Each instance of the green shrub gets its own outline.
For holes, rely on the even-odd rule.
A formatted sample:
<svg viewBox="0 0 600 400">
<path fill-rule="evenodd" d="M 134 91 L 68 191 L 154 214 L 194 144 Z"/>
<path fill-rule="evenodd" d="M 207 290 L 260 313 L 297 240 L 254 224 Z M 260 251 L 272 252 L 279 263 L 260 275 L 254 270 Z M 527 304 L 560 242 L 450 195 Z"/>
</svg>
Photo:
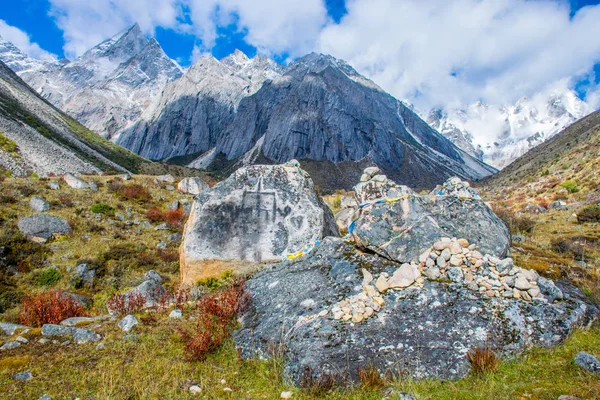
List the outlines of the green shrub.
<svg viewBox="0 0 600 400">
<path fill-rule="evenodd" d="M 114 215 L 115 209 L 111 206 L 105 203 L 97 203 L 93 205 L 92 205 L 90 209 L 93 213 L 97 214 L 101 214 L 110 215 L 110 216 Z"/>
<path fill-rule="evenodd" d="M 35 269 L 43 267 L 48 255 L 51 253 L 47 247 L 27 240 L 20 232 L 13 230 L 6 230 L 0 234 L 0 249 L 2 249 L 2 257 L 0 257 L 0 271 L 5 271 L 12 266 L 17 266 L 18 271 L 23 272 L 27 272 L 31 269 Z"/>
<path fill-rule="evenodd" d="M 38 286 L 51 286 L 58 282 L 61 276 L 58 270 L 54 268 L 45 268 L 39 272 L 35 280 L 35 284 Z"/>
<path fill-rule="evenodd" d="M 576 182 L 572 180 L 568 180 L 561 183 L 561 187 L 565 188 L 569 193 L 575 193 L 579 191 L 579 189 Z"/>
<path fill-rule="evenodd" d="M 203 286 L 209 289 L 213 290 L 228 286 L 233 280 L 233 271 L 229 270 L 225 270 L 219 278 L 215 277 L 209 277 L 198 280 L 197 283 L 198 286 Z"/>
<path fill-rule="evenodd" d="M 593 206 L 588 206 L 584 208 L 577 213 L 577 218 L 579 223 L 594 222 L 600 222 L 600 205 L 591 205 Z"/>
<path fill-rule="evenodd" d="M 19 150 L 15 142 L 5 137 L 2 133 L 5 133 L 2 131 L 0 131 L 0 149 L 8 153 L 15 153 Z"/>
</svg>

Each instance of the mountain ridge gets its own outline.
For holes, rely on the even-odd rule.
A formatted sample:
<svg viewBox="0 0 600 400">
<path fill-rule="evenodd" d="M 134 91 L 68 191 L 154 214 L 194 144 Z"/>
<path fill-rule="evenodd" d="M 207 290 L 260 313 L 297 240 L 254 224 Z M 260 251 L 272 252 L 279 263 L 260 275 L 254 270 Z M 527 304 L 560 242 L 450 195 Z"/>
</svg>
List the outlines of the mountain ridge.
<svg viewBox="0 0 600 400">
<path fill-rule="evenodd" d="M 495 170 L 460 150 L 392 96 L 344 62 L 329 55 L 311 53 L 285 66 L 260 55 L 250 58 L 238 50 L 220 60 L 209 55 L 202 57 L 185 71 L 168 58 L 156 40 L 146 38 L 137 24 L 89 49 L 80 57 L 64 65 L 57 64 L 46 72 L 38 68 L 23 73 L 48 100 L 99 134 L 149 159 L 157 160 L 187 157 L 192 154 L 204 155 L 190 165 L 214 168 L 240 166 L 258 162 L 279 163 L 295 158 L 304 161 L 324 162 L 324 168 L 333 171 L 332 165 L 343 162 L 353 163 L 357 174 L 359 165 L 374 163 L 399 182 L 419 186 L 434 185 L 453 175 L 473 180 L 492 174 Z"/>
</svg>

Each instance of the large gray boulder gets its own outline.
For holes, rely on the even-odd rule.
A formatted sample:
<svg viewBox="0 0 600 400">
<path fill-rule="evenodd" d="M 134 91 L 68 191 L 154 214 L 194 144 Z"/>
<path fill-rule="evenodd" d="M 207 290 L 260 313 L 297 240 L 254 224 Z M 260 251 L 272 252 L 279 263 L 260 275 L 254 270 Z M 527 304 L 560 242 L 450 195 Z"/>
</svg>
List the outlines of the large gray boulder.
<svg viewBox="0 0 600 400">
<path fill-rule="evenodd" d="M 72 174 L 68 173 L 63 176 L 63 179 L 68 186 L 75 189 L 86 189 L 90 188 L 90 185 L 86 182 Z"/>
<path fill-rule="evenodd" d="M 228 269 L 235 269 L 250 265 L 281 260 L 290 254 L 298 252 L 326 236 L 339 234 L 332 212 L 316 192 L 313 182 L 307 173 L 298 167 L 296 162 L 282 165 L 251 166 L 239 169 L 226 180 L 197 195 L 189 218 L 186 224 L 180 249 L 182 279 L 184 284 L 194 283 L 197 279 L 219 274 Z"/>
<path fill-rule="evenodd" d="M 199 177 L 188 177 L 183 179 L 178 183 L 177 187 L 178 191 L 188 194 L 196 195 L 200 193 L 200 192 L 209 188 L 208 184 L 203 180 Z"/>
<path fill-rule="evenodd" d="M 150 270 L 144 275 L 142 283 L 132 289 L 121 294 L 125 299 L 126 304 L 133 296 L 137 297 L 139 296 L 144 302 L 141 308 L 151 308 L 157 306 L 161 298 L 167 293 L 165 289 L 162 285 L 162 277 L 157 272 Z M 107 309 L 110 315 L 114 316 L 118 310 L 114 310 L 107 304 Z"/>
<path fill-rule="evenodd" d="M 44 212 L 49 210 L 50 208 L 50 204 L 44 199 L 40 196 L 34 196 L 30 199 L 29 206 L 31 210 L 38 212 Z"/>
<path fill-rule="evenodd" d="M 29 239 L 39 241 L 45 241 L 57 234 L 66 234 L 71 232 L 71 227 L 66 219 L 46 214 L 37 214 L 19 219 L 17 224 L 21 233 L 29 238 Z"/>
<path fill-rule="evenodd" d="M 555 282 L 564 297 L 551 303 L 543 290 L 532 300 L 509 297 L 490 297 L 461 280 L 453 282 L 450 277 L 431 279 L 422 274 L 409 287 L 393 290 L 381 285 L 381 277 L 400 275 L 415 268 L 408 263 L 402 266 L 383 257 L 361 252 L 338 238 L 326 238 L 318 248 L 309 255 L 295 261 L 269 265 L 247 282 L 247 289 L 251 294 L 251 305 L 241 318 L 241 327 L 234 334 L 236 346 L 241 348 L 243 357 L 269 357 L 271 348 L 283 348 L 285 364 L 284 374 L 298 384 L 309 369 L 316 375 L 329 374 L 356 382 L 358 367 L 373 364 L 380 372 L 405 371 L 415 378 L 433 377 L 451 379 L 462 377 L 469 372 L 468 351 L 478 347 L 491 347 L 501 356 L 511 356 L 534 345 L 549 346 L 560 344 L 574 328 L 589 325 L 599 311 L 577 288 L 565 283 Z M 482 266 L 486 275 L 495 270 Z"/>
<path fill-rule="evenodd" d="M 356 220 L 351 231 L 356 242 L 361 247 L 366 248 L 392 260 L 403 262 L 416 261 L 421 251 L 442 237 L 457 238 L 464 238 L 473 243 L 477 243 L 480 252 L 502 258 L 506 256 L 510 247 L 510 233 L 504 222 L 499 218 L 494 213 L 468 184 L 457 178 L 452 178 L 429 195 L 420 196 L 407 187 L 397 185 L 392 182 L 363 182 L 355 187 L 356 196 L 362 204 L 360 217 Z"/>
</svg>

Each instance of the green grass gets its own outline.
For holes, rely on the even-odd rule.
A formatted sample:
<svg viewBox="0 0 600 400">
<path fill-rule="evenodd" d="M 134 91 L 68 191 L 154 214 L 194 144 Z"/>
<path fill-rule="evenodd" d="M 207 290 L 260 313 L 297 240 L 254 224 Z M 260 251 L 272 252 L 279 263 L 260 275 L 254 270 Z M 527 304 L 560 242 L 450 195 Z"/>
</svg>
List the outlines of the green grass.
<svg viewBox="0 0 600 400">
<path fill-rule="evenodd" d="M 124 167 L 134 173 L 139 173 L 141 165 L 145 163 L 151 162 L 122 147 L 104 138 L 88 129 L 84 126 L 73 119 L 62 114 L 62 117 L 69 127 L 71 131 L 89 146 L 112 161 Z"/>
<path fill-rule="evenodd" d="M 385 388 L 375 389 L 358 386 L 334 391 L 318 397 L 287 383 L 283 377 L 283 360 L 241 360 L 231 340 L 204 361 L 187 361 L 177 330 L 194 321 L 168 319 L 168 312 L 138 314 L 139 324 L 132 333 L 138 335 L 138 341 L 125 341 L 114 320 L 95 330 L 103 336 L 104 350 L 95 350 L 95 344 L 63 346 L 37 343 L 40 332 L 35 330 L 27 334 L 30 344 L 0 354 L 0 398 L 35 399 L 46 393 L 54 398 L 109 399 L 278 399 L 282 391 L 293 391 L 293 399 L 382 399 L 389 388 L 410 393 L 421 399 L 556 399 L 563 393 L 585 399 L 600 398 L 600 381 L 574 364 L 573 358 L 577 352 L 585 350 L 600 357 L 600 327 L 577 331 L 563 344 L 551 349 L 535 348 L 516 358 L 502 361 L 495 372 L 484 376 L 469 376 L 457 381 L 403 379 L 387 382 Z M 116 289 L 123 290 L 138 284 L 141 276 L 149 269 L 156 269 L 166 278 L 165 286 L 173 291 L 179 283 L 178 261 L 159 259 L 155 247 L 169 232 L 127 225 L 119 221 L 110 222 L 105 215 L 99 221 L 89 208 L 95 204 L 108 204 L 125 215 L 127 207 L 143 221 L 149 207 L 163 208 L 169 203 L 184 196 L 154 183 L 153 177 L 134 176 L 131 182 L 143 185 L 150 191 L 152 200 L 145 204 L 124 200 L 109 190 L 110 176 L 94 177 L 99 187 L 99 192 L 80 191 L 64 186 L 59 192 L 47 189 L 47 179 L 10 178 L 0 183 L 2 193 L 15 199 L 0 207 L 0 231 L 7 232 L 15 226 L 17 216 L 31 215 L 28 205 L 29 198 L 20 191 L 25 186 L 30 186 L 52 204 L 51 214 L 67 218 L 73 226 L 73 233 L 44 245 L 31 245 L 14 237 L 9 242 L 29 249 L 30 270 L 22 272 L 9 282 L 13 286 L 0 286 L 0 299 L 12 307 L 0 316 L 1 321 L 14 321 L 18 310 L 13 299 L 2 300 L 2 294 L 28 294 L 48 289 L 36 285 L 36 277 L 50 265 L 57 265 L 61 275 L 52 287 L 70 290 L 68 268 L 73 268 L 80 260 L 89 259 L 107 270 L 94 288 L 81 288 L 76 292 L 92 297 L 95 303 L 88 311 L 93 315 L 104 314 L 106 302 Z M 570 210 L 540 216 L 528 244 L 521 244 L 530 255 L 517 257 L 517 265 L 533 266 L 539 262 L 539 271 L 552 276 L 551 263 L 563 263 L 563 255 L 555 254 L 549 259 L 553 251 L 542 248 L 557 236 L 556 229 L 563 235 L 599 234 L 600 225 L 596 223 L 577 224 L 570 215 Z M 204 390 L 200 396 L 178 388 L 187 379 L 197 382 Z M 12 373 L 30 369 L 34 377 L 29 383 L 15 382 Z M 53 250 L 43 254 L 46 265 L 37 262 L 41 247 Z M 597 281 L 591 277 L 579 286 L 598 287 Z M 176 254 L 176 244 L 170 244 L 168 250 Z M 233 389 L 232 393 L 223 391 L 224 386 Z M 229 279 L 227 274 L 216 285 Z M 190 309 L 183 311 L 187 318 L 190 314 Z M 4 343 L 11 338 L 0 337 Z"/>
<path fill-rule="evenodd" d="M 18 148 L 15 142 L 7 138 L 3 135 L 4 131 L 0 131 L 0 150 L 2 150 L 8 153 L 14 153 L 18 152 Z"/>
<path fill-rule="evenodd" d="M 293 391 L 293 399 L 382 399 L 384 390 L 391 388 L 413 394 L 419 399 L 555 399 L 564 394 L 574 395 L 584 399 L 600 398 L 600 381 L 574 364 L 573 357 L 579 350 L 600 354 L 600 329 L 576 331 L 564 344 L 552 349 L 534 349 L 520 357 L 501 363 L 496 372 L 483 376 L 471 376 L 455 381 L 429 380 L 416 381 L 409 379 L 392 381 L 383 388 L 375 389 L 358 386 L 336 389 L 322 396 L 314 396 L 302 389 L 286 383 L 282 377 L 283 360 L 279 359 L 264 361 L 239 359 L 233 342 L 227 342 L 222 348 L 202 362 L 186 360 L 182 344 L 175 333 L 178 327 L 189 322 L 182 320 L 169 320 L 166 313 L 160 313 L 156 322 L 137 326 L 138 341 L 125 341 L 112 321 L 97 331 L 104 335 L 105 348 L 97 351 L 94 344 L 69 346 L 43 345 L 37 343 L 17 349 L 10 356 L 30 357 L 28 364 L 19 366 L 18 370 L 30 369 L 36 383 L 17 383 L 9 377 L 13 371 L 0 373 L 0 397 L 19 399 L 37 398 L 46 392 L 54 398 L 164 399 L 169 398 L 199 398 L 187 391 L 179 389 L 179 385 L 188 379 L 196 382 L 204 390 L 200 398 L 221 399 L 277 399 L 282 391 Z M 232 388 L 232 393 L 223 392 L 224 387 Z"/>
</svg>

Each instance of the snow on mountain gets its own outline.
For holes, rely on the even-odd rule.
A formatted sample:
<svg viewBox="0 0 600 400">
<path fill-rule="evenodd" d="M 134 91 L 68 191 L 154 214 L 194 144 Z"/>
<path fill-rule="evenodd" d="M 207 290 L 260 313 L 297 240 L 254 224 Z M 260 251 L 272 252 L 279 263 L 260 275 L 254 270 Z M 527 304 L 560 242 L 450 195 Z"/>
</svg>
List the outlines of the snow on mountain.
<svg viewBox="0 0 600 400">
<path fill-rule="evenodd" d="M 132 127 L 124 130 L 117 140 L 119 144 L 152 159 L 199 155 L 190 165 L 207 167 L 221 163 L 232 165 L 260 162 L 284 162 L 293 158 L 321 162 L 312 176 L 327 184 L 329 174 L 339 174 L 337 163 L 343 163 L 358 179 L 364 165 L 377 164 L 391 177 L 402 183 L 425 186 L 430 186 L 454 175 L 473 179 L 489 175 L 493 169 L 455 147 L 451 142 L 432 129 L 413 112 L 342 61 L 323 54 L 310 54 L 292 63 L 286 68 L 276 66 L 262 58 L 247 59 L 240 51 L 220 61 L 210 56 L 201 57 L 180 79 L 166 84 L 159 102 Z M 253 86 L 258 83 L 261 87 L 253 94 Z"/>
<path fill-rule="evenodd" d="M 555 86 L 539 93 L 530 98 L 522 97 L 513 105 L 499 107 L 478 102 L 465 108 L 434 109 L 429 112 L 426 119 L 429 124 L 466 152 L 489 164 L 501 169 L 534 147 L 555 135 L 571 124 L 593 111 L 575 92 L 567 87 L 566 83 L 562 82 Z"/>
<path fill-rule="evenodd" d="M 111 138 L 130 125 L 151 105 L 154 98 L 159 95 L 165 83 L 180 78 L 183 73 L 181 67 L 168 57 L 155 39 L 148 40 L 136 24 L 126 30 L 119 33 L 95 46 L 73 61 L 60 63 L 49 63 L 29 58 L 8 42 L 0 42 L 0 59 L 12 68 L 31 86 L 54 105 L 66 112 L 89 128 L 105 137 Z"/>
<path fill-rule="evenodd" d="M 458 148 L 428 125 L 412 111 L 343 61 L 327 55 L 311 53 L 285 67 L 266 57 L 250 58 L 239 50 L 219 61 L 210 55 L 202 57 L 184 72 L 176 63 L 168 58 L 154 39 L 148 40 L 136 24 L 129 29 L 97 45 L 72 62 L 42 68 L 18 55 L 12 48 L 0 53 L 0 60 L 9 59 L 23 67 L 20 75 L 48 100 L 96 132 L 137 153 L 152 159 L 204 155 L 195 164 L 216 166 L 261 162 L 283 162 L 294 158 L 321 163 L 318 172 L 326 183 L 328 174 L 336 174 L 337 163 L 344 163 L 357 180 L 364 166 L 375 163 L 398 182 L 419 186 L 430 186 L 455 175 L 468 179 L 476 179 L 494 173 L 493 169 Z"/>
</svg>

